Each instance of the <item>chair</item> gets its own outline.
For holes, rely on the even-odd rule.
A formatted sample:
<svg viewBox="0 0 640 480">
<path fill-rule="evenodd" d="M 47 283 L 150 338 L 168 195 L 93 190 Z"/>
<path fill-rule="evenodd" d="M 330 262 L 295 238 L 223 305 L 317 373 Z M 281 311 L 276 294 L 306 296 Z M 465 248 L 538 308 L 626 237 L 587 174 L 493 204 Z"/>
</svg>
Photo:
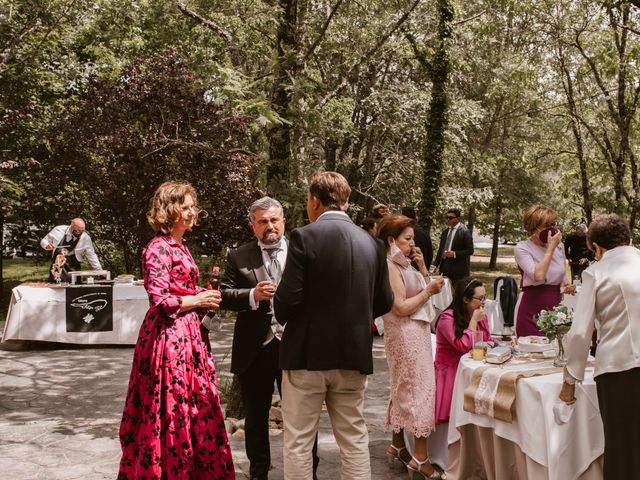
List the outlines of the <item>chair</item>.
<svg viewBox="0 0 640 480">
<path fill-rule="evenodd" d="M 512 331 L 515 325 L 515 319 L 516 305 L 518 301 L 518 287 L 514 278 L 510 276 L 497 277 L 494 283 L 494 296 L 496 301 L 499 305 L 502 312 L 503 323 L 504 327 Z"/>
</svg>

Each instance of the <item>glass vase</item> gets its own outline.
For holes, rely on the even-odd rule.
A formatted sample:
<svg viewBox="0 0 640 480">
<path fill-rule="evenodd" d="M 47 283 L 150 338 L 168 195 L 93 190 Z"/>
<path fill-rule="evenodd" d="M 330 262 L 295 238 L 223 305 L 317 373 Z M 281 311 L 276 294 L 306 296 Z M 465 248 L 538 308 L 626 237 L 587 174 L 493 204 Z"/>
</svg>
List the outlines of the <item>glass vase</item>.
<svg viewBox="0 0 640 480">
<path fill-rule="evenodd" d="M 564 342 L 565 332 L 559 332 L 556 334 L 557 348 L 557 352 L 553 364 L 556 367 L 563 367 L 566 365 L 567 361 L 565 357 Z"/>
</svg>

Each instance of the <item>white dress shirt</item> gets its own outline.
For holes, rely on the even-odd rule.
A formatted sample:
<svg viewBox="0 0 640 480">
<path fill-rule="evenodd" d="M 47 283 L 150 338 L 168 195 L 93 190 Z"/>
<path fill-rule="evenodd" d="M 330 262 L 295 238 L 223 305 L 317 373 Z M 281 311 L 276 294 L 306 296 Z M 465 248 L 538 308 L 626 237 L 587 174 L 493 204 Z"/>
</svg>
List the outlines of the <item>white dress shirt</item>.
<svg viewBox="0 0 640 480">
<path fill-rule="evenodd" d="M 90 236 L 85 232 L 83 232 L 75 248 L 75 255 L 78 261 L 82 261 L 82 256 L 85 255 L 92 268 L 96 270 L 102 270 L 100 262 L 95 252 Z M 72 240 L 71 229 L 69 225 L 61 225 L 53 228 L 40 242 L 41 247 L 46 250 L 48 245 L 51 244 L 56 247 L 64 240 L 69 243 Z"/>
<path fill-rule="evenodd" d="M 620 246 L 605 252 L 600 260 L 585 270 L 582 275 L 582 284 L 574 314 L 573 324 L 566 340 L 566 352 L 568 360 L 566 369 L 571 376 L 578 380 L 583 380 L 586 363 L 594 325 L 598 328 L 599 340 L 595 364 L 594 376 L 606 373 L 621 372 L 640 366 L 640 250 L 631 246 Z"/>
</svg>

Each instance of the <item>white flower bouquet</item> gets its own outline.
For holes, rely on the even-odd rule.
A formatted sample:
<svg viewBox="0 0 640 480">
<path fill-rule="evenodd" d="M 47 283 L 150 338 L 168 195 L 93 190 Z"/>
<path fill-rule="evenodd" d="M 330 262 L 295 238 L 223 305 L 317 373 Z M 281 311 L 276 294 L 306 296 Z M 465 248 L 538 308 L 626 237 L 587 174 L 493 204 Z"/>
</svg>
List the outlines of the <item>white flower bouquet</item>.
<svg viewBox="0 0 640 480">
<path fill-rule="evenodd" d="M 549 340 L 553 340 L 557 336 L 562 336 L 568 332 L 572 324 L 573 316 L 573 312 L 565 306 L 561 305 L 555 307 L 551 310 L 541 310 L 537 317 L 537 326 Z"/>
</svg>

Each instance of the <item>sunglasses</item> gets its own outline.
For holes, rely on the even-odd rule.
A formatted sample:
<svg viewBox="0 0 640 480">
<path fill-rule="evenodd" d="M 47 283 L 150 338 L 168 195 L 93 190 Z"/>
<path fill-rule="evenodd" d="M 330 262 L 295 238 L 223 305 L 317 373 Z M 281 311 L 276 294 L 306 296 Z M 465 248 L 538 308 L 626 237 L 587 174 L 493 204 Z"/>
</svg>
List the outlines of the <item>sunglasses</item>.
<svg viewBox="0 0 640 480">
<path fill-rule="evenodd" d="M 456 216 L 448 215 L 447 214 L 446 219 L 453 219 L 457 218 Z"/>
</svg>

